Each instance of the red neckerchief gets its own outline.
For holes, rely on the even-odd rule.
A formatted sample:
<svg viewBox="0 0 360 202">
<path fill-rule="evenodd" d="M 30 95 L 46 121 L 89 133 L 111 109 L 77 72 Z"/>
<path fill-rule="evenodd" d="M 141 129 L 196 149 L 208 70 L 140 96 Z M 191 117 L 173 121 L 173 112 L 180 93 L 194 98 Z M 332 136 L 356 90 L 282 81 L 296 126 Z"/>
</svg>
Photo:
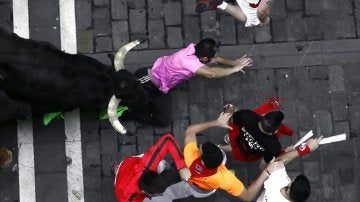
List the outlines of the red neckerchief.
<svg viewBox="0 0 360 202">
<path fill-rule="evenodd" d="M 216 174 L 217 170 L 217 168 L 213 169 L 209 169 L 205 167 L 201 161 L 200 157 L 193 161 L 193 162 L 189 168 L 191 173 L 191 176 L 198 177 L 205 177 L 210 176 Z"/>
<path fill-rule="evenodd" d="M 249 3 L 250 7 L 255 8 L 257 8 L 259 5 L 261 1 L 262 0 L 258 0 L 260 1 L 256 4 L 255 4 L 250 3 L 250 5 Z"/>
</svg>

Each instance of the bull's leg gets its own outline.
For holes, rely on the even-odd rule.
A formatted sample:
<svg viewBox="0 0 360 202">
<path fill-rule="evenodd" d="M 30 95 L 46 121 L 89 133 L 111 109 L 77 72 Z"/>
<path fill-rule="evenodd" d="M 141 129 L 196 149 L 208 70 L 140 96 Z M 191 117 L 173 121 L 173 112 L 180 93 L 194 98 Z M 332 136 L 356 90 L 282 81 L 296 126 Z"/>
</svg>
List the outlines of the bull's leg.
<svg viewBox="0 0 360 202">
<path fill-rule="evenodd" d="M 63 112 L 52 112 L 44 114 L 43 119 L 43 125 L 47 126 L 52 120 L 57 119 L 64 119 L 64 117 L 62 113 Z"/>
<path fill-rule="evenodd" d="M 169 94 L 160 94 L 158 95 L 150 98 L 150 101 L 148 105 L 144 107 L 133 109 L 125 112 L 124 116 L 120 118 L 122 118 L 126 120 L 133 120 L 146 124 L 153 125 L 161 127 L 165 127 L 169 125 L 171 122 L 171 98 Z"/>
<path fill-rule="evenodd" d="M 30 104 L 17 100 L 10 98 L 4 91 L 0 90 L 0 104 L 1 108 L 0 113 L 0 122 L 8 120 L 27 119 L 31 114 L 31 108 Z"/>
</svg>

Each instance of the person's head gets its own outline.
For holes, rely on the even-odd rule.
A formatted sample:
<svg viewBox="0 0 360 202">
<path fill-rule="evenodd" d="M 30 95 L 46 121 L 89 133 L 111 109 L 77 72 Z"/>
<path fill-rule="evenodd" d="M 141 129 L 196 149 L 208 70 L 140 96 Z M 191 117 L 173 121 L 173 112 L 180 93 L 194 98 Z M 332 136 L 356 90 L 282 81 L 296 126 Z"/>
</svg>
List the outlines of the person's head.
<svg viewBox="0 0 360 202">
<path fill-rule="evenodd" d="M 268 113 L 262 117 L 261 124 L 263 130 L 268 133 L 274 133 L 279 128 L 282 123 L 284 119 L 284 114 L 280 111 L 274 111 Z"/>
<path fill-rule="evenodd" d="M 138 183 L 140 189 L 143 193 L 148 195 L 151 196 L 155 196 L 160 195 L 165 191 L 166 187 L 167 187 L 165 182 L 161 175 L 155 172 L 147 170 L 148 171 L 144 171 L 139 180 Z"/>
<path fill-rule="evenodd" d="M 218 168 L 216 167 L 220 166 L 223 160 L 223 154 L 220 149 L 219 147 L 218 147 L 214 144 L 208 141 L 204 143 L 200 146 L 201 155 L 200 157 L 206 168 L 211 169 Z"/>
<path fill-rule="evenodd" d="M 199 58 L 200 62 L 204 63 L 208 63 L 214 57 L 218 50 L 218 45 L 216 41 L 210 38 L 205 38 L 195 45 L 195 55 Z"/>
<path fill-rule="evenodd" d="M 0 168 L 4 168 L 8 166 L 12 161 L 12 152 L 9 150 L 5 148 L 0 148 Z"/>
<path fill-rule="evenodd" d="M 292 202 L 302 202 L 306 201 L 309 197 L 311 193 L 311 188 L 310 183 L 307 177 L 303 175 L 298 175 L 291 184 L 289 188 L 289 196 Z"/>
</svg>

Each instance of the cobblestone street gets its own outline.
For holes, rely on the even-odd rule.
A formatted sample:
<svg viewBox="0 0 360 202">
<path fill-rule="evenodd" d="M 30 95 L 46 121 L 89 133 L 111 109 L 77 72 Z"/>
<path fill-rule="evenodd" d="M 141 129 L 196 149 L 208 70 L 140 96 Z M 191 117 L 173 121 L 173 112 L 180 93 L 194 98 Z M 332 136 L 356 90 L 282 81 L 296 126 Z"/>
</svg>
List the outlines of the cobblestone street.
<svg viewBox="0 0 360 202">
<path fill-rule="evenodd" d="M 92 57 L 105 64 L 112 65 L 107 53 L 112 53 L 131 40 L 149 38 L 146 42 L 138 46 L 127 55 L 125 62 L 125 68 L 133 72 L 138 68 L 151 66 L 158 57 L 171 54 L 191 43 L 210 36 L 221 43 L 219 55 L 231 58 L 236 58 L 246 55 L 254 60 L 253 67 L 245 68 L 245 74 L 238 73 L 223 79 L 207 79 L 196 77 L 171 91 L 173 111 L 171 127 L 162 128 L 149 126 L 130 121 L 125 123 L 127 129 L 136 133 L 135 137 L 125 137 L 117 134 L 108 121 L 98 121 L 96 112 L 80 110 L 81 137 L 84 184 L 84 202 L 115 202 L 114 190 L 114 178 L 111 173 L 111 167 L 114 162 L 119 162 L 125 157 L 142 153 L 148 149 L 163 133 L 172 132 L 183 147 L 183 133 L 188 125 L 218 118 L 224 104 L 231 103 L 242 109 L 253 109 L 271 97 L 286 98 L 281 103 L 286 118 L 285 123 L 296 131 L 292 137 L 282 136 L 281 141 L 284 147 L 294 143 L 310 130 L 326 137 L 342 133 L 347 133 L 347 141 L 323 145 L 316 151 L 311 154 L 295 160 L 286 166 L 290 177 L 303 173 L 309 177 L 313 189 L 309 202 L 360 202 L 360 136 L 360 70 L 360 0 L 275 0 L 272 8 L 270 25 L 252 28 L 245 28 L 243 23 L 237 22 L 234 18 L 219 10 L 205 12 L 198 15 L 195 11 L 195 0 L 75 0 L 76 15 L 77 47 L 78 52 Z M 67 202 L 66 166 L 64 120 L 56 120 L 48 126 L 41 125 L 41 115 L 33 114 L 33 118 L 36 188 L 36 202 Z M 29 18 L 30 38 L 50 42 L 60 49 L 60 39 L 59 4 L 58 0 L 29 0 Z M 10 148 L 14 155 L 14 161 L 10 168 L 0 170 L 0 202 L 19 201 L 17 122 L 0 122 L 0 147 Z M 234 162 L 230 153 L 228 166 L 246 185 L 258 175 L 257 163 Z M 13 33 L 12 0 L 0 0 L 0 26 Z M 197 138 L 201 142 L 209 140 L 217 144 L 223 143 L 224 129 L 210 129 Z M 239 201 L 225 192 L 219 191 L 214 195 L 204 199 L 187 198 L 179 201 Z"/>
</svg>

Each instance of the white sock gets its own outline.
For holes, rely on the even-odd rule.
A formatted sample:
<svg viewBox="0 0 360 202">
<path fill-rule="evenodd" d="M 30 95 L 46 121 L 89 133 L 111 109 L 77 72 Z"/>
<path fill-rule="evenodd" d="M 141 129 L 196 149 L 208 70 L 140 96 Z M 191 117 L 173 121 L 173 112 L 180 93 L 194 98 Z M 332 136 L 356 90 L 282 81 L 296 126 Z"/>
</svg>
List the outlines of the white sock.
<svg viewBox="0 0 360 202">
<path fill-rule="evenodd" d="M 227 4 L 224 0 L 222 3 L 223 4 L 218 5 L 217 8 L 223 10 L 225 10 L 228 4 L 228 2 Z"/>
</svg>

